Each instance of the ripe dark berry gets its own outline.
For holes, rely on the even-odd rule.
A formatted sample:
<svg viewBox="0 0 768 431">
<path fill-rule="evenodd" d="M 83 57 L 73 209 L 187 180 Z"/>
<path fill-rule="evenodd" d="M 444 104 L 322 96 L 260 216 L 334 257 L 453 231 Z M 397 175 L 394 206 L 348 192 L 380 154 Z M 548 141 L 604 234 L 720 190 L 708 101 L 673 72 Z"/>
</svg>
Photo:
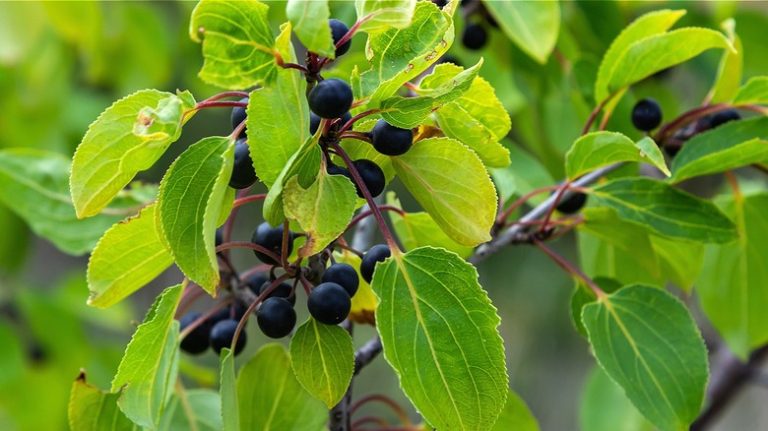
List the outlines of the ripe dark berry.
<svg viewBox="0 0 768 431">
<path fill-rule="evenodd" d="M 359 286 L 359 278 L 355 269 L 350 265 L 343 263 L 336 263 L 326 269 L 322 277 L 322 282 L 330 282 L 335 283 L 341 286 L 346 290 L 350 297 L 354 296 Z"/>
<path fill-rule="evenodd" d="M 348 169 L 344 167 L 329 163 L 327 166 L 326 170 L 329 175 L 342 175 L 350 179 L 354 184 L 354 181 Z"/>
<path fill-rule="evenodd" d="M 331 30 L 334 45 L 336 45 L 349 30 L 346 24 L 336 19 L 330 19 L 329 23 Z M 351 45 L 351 39 L 340 46 L 335 50 L 335 56 L 338 57 L 346 53 L 349 49 Z"/>
<path fill-rule="evenodd" d="M 736 110 L 731 109 L 719 112 L 711 116 L 709 120 L 709 128 L 713 129 L 721 125 L 731 121 L 737 121 L 741 119 L 740 114 Z"/>
<path fill-rule="evenodd" d="M 309 295 L 307 303 L 310 314 L 318 321 L 325 324 L 334 325 L 341 323 L 348 315 L 351 308 L 351 300 L 349 295 L 345 289 L 336 283 L 324 282 L 313 288 Z"/>
<path fill-rule="evenodd" d="M 264 273 L 255 273 L 244 280 L 245 283 L 254 295 L 258 295 L 261 287 L 264 283 L 269 281 L 269 277 Z"/>
<path fill-rule="evenodd" d="M 353 94 L 349 85 L 344 81 L 337 79 L 327 79 L 317 83 L 308 96 L 308 100 L 311 111 L 323 118 L 331 119 L 340 117 L 350 109 L 353 99 Z"/>
<path fill-rule="evenodd" d="M 276 227 L 272 227 L 266 221 L 258 226 L 252 236 L 252 242 L 263 247 L 277 255 L 280 256 L 282 251 L 283 225 Z M 279 263 L 266 254 L 254 249 L 255 255 L 264 263 L 275 265 Z M 288 243 L 287 252 L 290 256 L 293 248 L 293 241 L 294 237 L 292 232 L 288 232 Z"/>
<path fill-rule="evenodd" d="M 216 230 L 215 235 L 215 245 L 216 247 L 220 246 L 223 242 L 223 230 L 224 229 L 220 228 Z"/>
<path fill-rule="evenodd" d="M 372 130 L 372 144 L 377 151 L 382 154 L 392 156 L 396 156 L 404 154 L 411 148 L 413 140 L 413 133 L 411 129 L 402 129 L 388 124 L 385 120 L 380 119 Z"/>
<path fill-rule="evenodd" d="M 660 107 L 657 102 L 652 99 L 642 99 L 636 103 L 632 111 L 632 124 L 639 130 L 647 132 L 652 130 L 659 126 L 662 120 L 662 112 Z"/>
<path fill-rule="evenodd" d="M 237 189 L 244 189 L 254 184 L 257 178 L 249 152 L 249 148 L 245 139 L 238 139 L 235 144 L 233 168 L 229 183 L 230 187 Z"/>
<path fill-rule="evenodd" d="M 209 322 L 205 321 L 190 332 L 185 338 L 181 340 L 180 346 L 181 350 L 191 354 L 200 354 L 207 350 L 210 344 L 209 336 L 210 336 L 211 325 Z M 180 320 L 180 328 L 182 331 L 191 324 L 202 316 L 202 313 L 196 312 L 191 312 L 184 315 Z"/>
<path fill-rule="evenodd" d="M 270 338 L 281 338 L 287 336 L 293 329 L 296 323 L 297 317 L 293 305 L 283 298 L 270 297 L 263 302 L 256 313 L 258 325 L 263 333 Z"/>
<path fill-rule="evenodd" d="M 379 195 L 383 192 L 385 185 L 385 175 L 381 168 L 375 162 L 365 159 L 360 159 L 353 162 L 353 164 L 371 195 L 373 198 Z M 364 197 L 363 193 L 355 182 L 355 186 L 359 197 Z"/>
<path fill-rule="evenodd" d="M 373 276 L 376 264 L 383 261 L 391 256 L 391 252 L 388 246 L 384 244 L 378 244 L 370 248 L 363 257 L 360 267 L 360 272 L 363 278 L 366 282 L 371 283 Z"/>
<path fill-rule="evenodd" d="M 238 321 L 231 319 L 225 319 L 214 324 L 210 332 L 210 340 L 211 346 L 218 355 L 224 347 L 229 348 L 233 340 L 236 329 L 238 325 Z M 233 351 L 234 355 L 238 355 L 242 351 L 246 344 L 246 339 L 247 339 L 245 331 L 241 331 L 239 335 L 238 340 Z"/>
<path fill-rule="evenodd" d="M 480 24 L 470 23 L 464 29 L 462 36 L 462 42 L 465 47 L 471 50 L 479 50 L 483 48 L 487 42 L 488 35 L 486 30 Z"/>
<path fill-rule="evenodd" d="M 310 134 L 314 135 L 319 127 L 322 118 L 312 112 L 310 114 Z M 337 130 L 353 117 L 349 111 L 343 115 L 340 120 L 335 123 L 332 127 L 333 129 Z"/>
<path fill-rule="evenodd" d="M 266 298 L 282 298 L 287 300 L 291 305 L 295 305 L 296 299 L 293 289 L 291 285 L 287 283 L 282 283 L 278 284 Z M 268 288 L 273 282 L 268 280 L 269 281 L 264 282 L 256 294 L 259 295 Z"/>
<path fill-rule="evenodd" d="M 561 200 L 558 204 L 556 208 L 559 212 L 566 214 L 573 214 L 579 211 L 585 204 L 587 200 L 587 194 L 579 192 L 574 192 L 566 198 Z"/>
<path fill-rule="evenodd" d="M 237 106 L 232 109 L 231 117 L 231 121 L 233 130 L 237 128 L 239 124 L 246 120 L 246 108 Z M 243 138 L 247 136 L 245 126 L 240 133 L 239 138 Z M 249 99 L 247 97 L 240 100 L 240 102 L 248 103 Z"/>
<path fill-rule="evenodd" d="M 217 322 L 228 319 L 240 320 L 244 316 L 246 312 L 248 307 L 244 304 L 239 302 L 226 306 L 220 310 L 210 318 L 211 323 L 214 324 Z"/>
</svg>

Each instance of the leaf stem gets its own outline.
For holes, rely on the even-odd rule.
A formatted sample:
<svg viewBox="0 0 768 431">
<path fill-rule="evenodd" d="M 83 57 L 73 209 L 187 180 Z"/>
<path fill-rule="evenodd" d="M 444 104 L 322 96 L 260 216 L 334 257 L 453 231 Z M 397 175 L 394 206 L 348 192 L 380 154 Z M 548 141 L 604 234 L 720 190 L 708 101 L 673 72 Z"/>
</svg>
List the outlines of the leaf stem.
<svg viewBox="0 0 768 431">
<path fill-rule="evenodd" d="M 351 129 L 354 124 L 358 121 L 368 116 L 376 114 L 382 111 L 379 109 L 370 109 L 354 116 L 344 124 L 342 126 L 339 130 L 339 133 L 343 133 Z"/>
<path fill-rule="evenodd" d="M 590 278 L 577 267 L 539 240 L 534 238 L 533 243 L 556 263 L 567 272 L 576 277 L 582 279 L 585 283 L 595 294 L 599 298 L 605 297 L 606 295 L 604 291 Z"/>
<path fill-rule="evenodd" d="M 349 414 L 352 415 L 361 407 L 367 403 L 374 402 L 378 402 L 383 404 L 390 408 L 398 417 L 403 425 L 410 426 L 411 422 L 407 414 L 403 408 L 392 399 L 382 394 L 372 394 L 360 398 L 350 406 Z"/>
<path fill-rule="evenodd" d="M 366 133 L 353 131 L 346 131 L 339 134 L 339 138 L 342 139 L 348 138 L 351 139 L 355 139 L 369 143 L 373 142 L 372 141 L 371 136 Z"/>
<path fill-rule="evenodd" d="M 368 209 L 360 212 L 350 221 L 345 231 L 345 232 L 367 217 L 373 214 L 373 210 Z M 380 210 L 390 211 L 398 213 L 401 217 L 405 217 L 407 213 L 400 208 L 394 206 L 388 205 L 382 205 L 378 206 L 379 211 Z"/>
<path fill-rule="evenodd" d="M 233 209 L 241 206 L 248 203 L 264 200 L 266 198 L 266 194 L 254 194 L 256 195 L 252 195 L 236 199 L 233 204 Z"/>
<path fill-rule="evenodd" d="M 240 334 L 245 326 L 250 316 L 259 304 L 267 297 L 284 281 L 291 277 L 287 274 L 284 274 L 272 281 L 270 285 L 260 293 L 252 303 L 248 307 L 245 313 L 238 323 L 231 345 L 233 352 L 236 345 Z"/>
</svg>

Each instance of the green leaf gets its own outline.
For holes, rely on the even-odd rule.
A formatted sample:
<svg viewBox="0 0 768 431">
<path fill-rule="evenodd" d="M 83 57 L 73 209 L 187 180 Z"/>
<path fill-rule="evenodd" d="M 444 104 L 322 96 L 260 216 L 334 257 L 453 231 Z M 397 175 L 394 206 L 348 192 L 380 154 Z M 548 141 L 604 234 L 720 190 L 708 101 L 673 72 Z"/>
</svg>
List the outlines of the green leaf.
<svg viewBox="0 0 768 431">
<path fill-rule="evenodd" d="M 309 137 L 302 145 L 287 161 L 280 172 L 274 183 L 270 188 L 264 202 L 263 209 L 264 219 L 274 227 L 283 222 L 284 218 L 283 197 L 284 188 L 290 179 L 296 176 L 299 185 L 307 188 L 311 186 L 318 175 L 322 157 L 320 147 L 317 145 L 319 134 L 313 137 Z"/>
<path fill-rule="evenodd" d="M 350 335 L 340 326 L 322 324 L 310 318 L 296 330 L 290 344 L 291 363 L 296 377 L 299 382 L 312 396 L 324 402 L 329 409 L 333 408 L 343 397 L 351 381 L 354 369 L 354 349 Z"/>
<path fill-rule="evenodd" d="M 281 344 L 272 343 L 262 346 L 254 357 L 241 368 L 237 380 L 237 391 L 239 406 L 241 430 L 278 431 L 324 431 L 328 418 L 328 411 L 321 402 L 315 399 L 300 385 L 291 369 L 291 360 L 289 354 Z"/>
<path fill-rule="evenodd" d="M 113 305 L 144 286 L 170 266 L 174 260 L 166 249 L 156 229 L 155 218 L 155 205 L 153 204 L 144 208 L 137 216 L 117 223 L 105 233 L 91 254 L 88 265 L 87 276 L 90 294 L 88 304 L 95 307 L 104 308 Z"/>
<path fill-rule="evenodd" d="M 144 322 L 138 326 L 124 354 L 112 383 L 111 391 L 116 392 L 122 388 L 123 392 L 118 401 L 118 405 L 125 415 L 135 423 L 143 427 L 156 428 L 160 421 L 164 405 L 172 394 L 177 375 L 179 358 L 179 323 L 173 319 L 183 291 L 182 284 L 168 288 L 157 298 L 145 317 Z"/>
<path fill-rule="evenodd" d="M 673 176 L 669 180 L 675 183 L 698 176 L 727 171 L 754 163 L 768 161 L 768 117 L 757 117 L 736 122 L 730 122 L 707 132 L 698 134 L 685 143 L 683 147 L 673 160 L 672 167 Z"/>
<path fill-rule="evenodd" d="M 161 181 L 156 218 L 168 247 L 177 265 L 186 276 L 214 296 L 219 279 L 218 263 L 215 252 L 214 236 L 216 224 L 220 217 L 221 203 L 225 197 L 233 162 L 233 144 L 228 137 L 207 137 L 189 147 L 172 164 Z"/>
<path fill-rule="evenodd" d="M 597 206 L 606 206 L 614 209 L 621 219 L 644 225 L 651 231 L 668 237 L 700 242 L 724 243 L 736 239 L 736 233 L 733 223 L 726 217 L 710 202 L 700 199 L 660 181 L 641 177 L 634 178 L 622 178 L 608 182 L 593 189 L 591 201 Z"/>
<path fill-rule="evenodd" d="M 652 36 L 632 44 L 620 57 L 614 68 L 607 85 L 609 91 L 613 92 L 621 89 L 664 69 L 677 65 L 690 59 L 709 49 L 720 48 L 736 52 L 728 39 L 721 33 L 713 30 L 702 28 L 683 28 L 666 33 Z"/>
<path fill-rule="evenodd" d="M 524 52 L 539 63 L 544 64 L 554 48 L 557 40 L 560 26 L 560 8 L 558 2 L 530 2 L 508 1 L 495 1 L 485 0 L 483 3 L 488 11 L 498 23 L 504 33 Z"/>
<path fill-rule="evenodd" d="M 643 162 L 652 164 L 669 177 L 670 173 L 660 149 L 650 137 L 645 137 L 636 143 L 621 133 L 613 132 L 599 131 L 584 135 L 577 139 L 566 155 L 565 168 L 569 180 L 573 180 L 582 175 L 604 166 L 619 162 Z"/>
<path fill-rule="evenodd" d="M 395 249 L 392 257 L 376 267 L 372 286 L 380 300 L 376 313 L 377 329 L 381 337 L 385 357 L 397 373 L 402 389 L 427 422 L 437 429 L 466 430 L 485 430 L 491 428 L 505 405 L 508 389 L 503 343 L 498 331 L 500 320 L 486 293 L 478 283 L 476 269 L 457 255 L 442 249 L 423 247 L 401 254 Z"/>
<path fill-rule="evenodd" d="M 295 35 L 308 50 L 317 54 L 331 58 L 335 58 L 335 48 L 328 21 L 330 17 L 330 13 L 327 0 L 288 0 L 286 7 L 286 14 L 293 28 Z M 291 71 L 295 76 L 300 75 L 295 71 Z"/>
<path fill-rule="evenodd" d="M 306 95 L 306 80 L 296 70 L 286 69 L 279 69 L 276 74 L 276 80 L 273 86 L 257 88 L 250 93 L 247 111 L 247 120 L 248 143 L 252 154 L 270 155 L 259 157 L 252 157 L 254 168 L 260 180 L 269 187 L 273 185 L 283 168 L 291 157 L 309 136 L 309 111 Z M 276 48 L 287 62 L 297 62 L 290 40 L 291 30 L 290 25 L 284 25 L 276 43 Z"/>
<path fill-rule="evenodd" d="M 204 63 L 198 77 L 207 83 L 224 88 L 237 90 L 271 82 L 275 76 L 277 69 L 273 54 L 274 42 L 267 15 L 268 6 L 256 0 L 243 0 L 236 2 L 221 0 L 201 0 L 192 12 L 189 29 L 190 39 L 201 44 Z"/>
<path fill-rule="evenodd" d="M 222 422 L 221 401 L 218 393 L 207 389 L 197 389 L 187 390 L 177 387 L 177 391 L 168 403 L 162 422 L 158 430 L 163 431 L 193 430 L 200 431 L 222 431 Z"/>
<path fill-rule="evenodd" d="M 744 55 L 741 40 L 735 32 L 735 20 L 729 19 L 720 24 L 734 47 L 735 51 L 727 51 L 723 53 L 719 66 L 716 80 L 711 92 L 710 103 L 719 103 L 731 101 L 737 93 L 742 80 L 743 66 L 743 59 Z"/>
<path fill-rule="evenodd" d="M 26 222 L 37 235 L 50 241 L 65 253 L 79 255 L 92 250 L 103 233 L 116 222 L 137 211 L 138 207 L 146 201 L 147 196 L 128 190 L 122 191 L 111 207 L 105 209 L 98 216 L 83 220 L 77 218 L 68 190 L 69 161 L 60 155 L 35 149 L 18 149 L 0 150 L 0 202 Z"/>
<path fill-rule="evenodd" d="M 579 412 L 579 421 L 581 430 L 598 431 L 653 431 L 654 427 L 640 414 L 621 389 L 601 368 L 595 366 L 589 375 L 582 396 Z"/>
<path fill-rule="evenodd" d="M 506 403 L 499 417 L 491 431 L 539 431 L 539 426 L 537 421 L 524 401 L 520 396 L 510 389 L 507 396 Z"/>
<path fill-rule="evenodd" d="M 234 360 L 234 356 L 229 348 L 223 348 L 220 354 L 220 384 L 221 406 L 222 431 L 241 431 L 239 407 Z"/>
<path fill-rule="evenodd" d="M 614 40 L 604 55 L 600 65 L 595 83 L 595 101 L 599 102 L 604 100 L 610 95 L 609 83 L 616 72 L 622 65 L 626 51 L 635 43 L 651 36 L 666 32 L 671 27 L 685 14 L 686 10 L 659 10 L 642 15 L 625 28 Z"/>
<path fill-rule="evenodd" d="M 571 321 L 577 331 L 586 338 L 587 332 L 581 319 L 582 311 L 584 306 L 597 300 L 596 294 L 592 291 L 590 287 L 586 285 L 582 279 L 574 277 L 575 286 L 570 299 L 570 313 Z M 611 293 L 619 290 L 622 286 L 620 282 L 614 279 L 605 277 L 594 277 L 593 280 L 604 292 Z"/>
<path fill-rule="evenodd" d="M 130 431 L 136 429 L 133 423 L 119 410 L 117 403 L 120 393 L 111 394 L 103 391 L 85 382 L 85 373 L 81 372 L 80 376 L 73 383 L 70 395 L 68 410 L 69 425 L 71 430 L 86 431 Z"/>
<path fill-rule="evenodd" d="M 404 156 L 392 157 L 394 167 L 402 182 L 415 198 L 449 237 L 461 245 L 474 246 L 490 240 L 490 231 L 495 219 L 497 207 L 497 196 L 493 185 L 481 161 L 471 150 L 455 140 L 448 138 L 431 138 L 417 142 Z"/>
<path fill-rule="evenodd" d="M 141 90 L 115 102 L 100 115 L 90 126 L 73 157 L 70 180 L 71 194 L 78 218 L 84 218 L 98 214 L 138 173 L 151 167 L 163 154 L 170 144 L 177 140 L 180 135 L 183 123 L 190 117 L 183 118 L 184 112 L 192 109 L 195 103 L 190 93 L 173 94 L 154 90 Z"/>
<path fill-rule="evenodd" d="M 308 257 L 317 254 L 342 234 L 345 230 L 354 213 L 357 202 L 357 197 L 355 188 L 349 179 L 340 175 L 328 175 L 323 168 L 319 174 L 317 180 L 306 190 L 299 185 L 298 177 L 294 177 L 289 180 L 283 190 L 283 204 L 286 217 L 297 221 L 304 232 L 308 235 L 306 243 L 299 251 L 299 256 Z"/>
<path fill-rule="evenodd" d="M 623 388 L 627 396 L 639 411 L 656 426 L 663 430 L 684 431 L 697 418 L 703 403 L 708 376 L 707 350 L 693 319 L 683 304 L 667 292 L 660 289 L 639 285 L 633 285 L 601 298 L 596 302 L 585 306 L 582 315 L 594 353 L 599 363 L 611 378 Z"/>
<path fill-rule="evenodd" d="M 416 0 L 355 0 L 355 7 L 357 14 L 357 22 L 362 22 L 358 30 L 370 33 L 380 32 L 392 28 L 403 28 L 409 25 L 413 16 L 416 4 Z"/>
<path fill-rule="evenodd" d="M 382 117 L 389 123 L 397 127 L 411 129 L 424 122 L 435 110 L 446 104 L 453 102 L 464 94 L 470 87 L 477 76 L 482 63 L 482 58 L 476 65 L 466 70 L 458 66 L 448 63 L 437 65 L 434 69 L 432 74 L 426 76 L 422 81 L 415 97 L 393 96 L 382 101 L 380 107 Z"/>
<path fill-rule="evenodd" d="M 768 104 L 768 76 L 759 76 L 752 78 L 739 89 L 734 98 L 733 103 L 737 105 L 759 104 L 763 105 Z"/>
<path fill-rule="evenodd" d="M 727 343 L 730 350 L 745 361 L 752 349 L 764 345 L 768 339 L 768 316 L 764 311 L 768 305 L 768 293 L 765 288 L 768 283 L 768 270 L 764 263 L 768 245 L 768 195 L 760 194 L 741 198 L 729 199 L 722 208 L 736 224 L 740 238 L 734 243 L 707 247 L 703 268 L 696 285 L 703 310 L 709 319 Z"/>
<path fill-rule="evenodd" d="M 654 235 L 650 235 L 650 239 L 655 253 L 658 256 L 662 275 L 662 280 L 671 282 L 684 291 L 689 293 L 692 289 L 695 281 L 699 274 L 703 264 L 703 259 L 705 246 L 700 243 L 676 240 Z"/>
</svg>

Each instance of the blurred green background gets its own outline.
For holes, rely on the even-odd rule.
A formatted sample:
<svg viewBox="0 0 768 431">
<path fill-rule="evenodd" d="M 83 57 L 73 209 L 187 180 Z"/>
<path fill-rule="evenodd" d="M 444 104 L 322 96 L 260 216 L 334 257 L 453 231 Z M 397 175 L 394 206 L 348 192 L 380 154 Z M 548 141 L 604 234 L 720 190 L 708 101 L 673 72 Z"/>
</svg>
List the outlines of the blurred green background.
<svg viewBox="0 0 768 431">
<path fill-rule="evenodd" d="M 0 148 L 34 147 L 71 155 L 90 122 L 116 99 L 142 88 L 189 89 L 200 100 L 218 92 L 195 77 L 202 63 L 198 45 L 189 40 L 186 23 L 195 2 L 0 2 Z M 66 411 L 70 387 L 81 368 L 86 370 L 89 382 L 107 389 L 131 332 L 159 290 L 182 279 L 177 271 L 170 271 L 127 301 L 104 311 L 86 307 L 85 269 L 88 258 L 63 255 L 43 238 L 36 238 L 9 208 L 0 207 L 0 430 L 67 430 Z M 590 79 L 610 41 L 632 18 L 648 10 L 671 7 L 689 10 L 679 25 L 698 25 L 717 28 L 724 19 L 733 17 L 745 51 L 745 77 L 768 73 L 765 38 L 768 21 L 766 3 L 702 2 L 563 2 L 563 21 L 555 56 L 543 67 L 532 62 L 497 30 L 491 30 L 491 42 L 480 52 L 467 51 L 458 42 L 449 52 L 467 67 L 483 56 L 487 61 L 482 73 L 491 82 L 513 118 L 512 139 L 507 142 L 519 156 L 508 174 L 520 181 L 537 174 L 542 182 L 562 176 L 562 155 L 579 132 L 592 105 Z M 544 430 L 578 430 L 578 410 L 584 382 L 594 363 L 585 341 L 573 330 L 567 313 L 572 282 L 542 255 L 522 246 L 503 251 L 480 265 L 481 280 L 500 312 L 512 385 L 529 404 Z M 654 96 L 671 116 L 702 102 L 717 68 L 718 55 L 710 53 L 637 85 L 620 106 L 610 128 L 632 135 L 628 113 L 635 97 Z M 718 424 L 717 430 L 768 430 L 768 388 L 754 386 L 745 391 Z M 143 173 L 140 178 L 155 182 L 180 150 L 204 136 L 230 133 L 228 110 L 204 112 L 188 124 L 181 139 L 151 171 Z M 354 396 L 382 391 L 407 405 L 392 372 L 380 358 L 356 380 Z M 216 386 L 216 358 L 211 352 L 200 358 L 183 357 L 182 371 L 187 386 Z M 242 211 L 234 238 L 246 239 L 260 218 L 258 207 Z M 353 52 L 340 61 L 335 70 L 341 75 L 355 64 L 363 64 L 364 35 L 353 40 Z M 335 3 L 332 15 L 350 24 L 355 20 L 351 2 Z M 567 236 L 554 245 L 571 259 L 578 261 L 574 239 Z M 284 19 L 284 3 L 269 1 L 275 30 Z M 238 359 L 248 358 L 265 340 L 251 328 L 248 350 Z M 250 253 L 234 254 L 237 268 L 246 268 L 257 263 Z M 372 328 L 358 328 L 356 338 L 361 344 L 372 335 Z M 413 204 L 403 195 L 405 207 Z"/>
</svg>

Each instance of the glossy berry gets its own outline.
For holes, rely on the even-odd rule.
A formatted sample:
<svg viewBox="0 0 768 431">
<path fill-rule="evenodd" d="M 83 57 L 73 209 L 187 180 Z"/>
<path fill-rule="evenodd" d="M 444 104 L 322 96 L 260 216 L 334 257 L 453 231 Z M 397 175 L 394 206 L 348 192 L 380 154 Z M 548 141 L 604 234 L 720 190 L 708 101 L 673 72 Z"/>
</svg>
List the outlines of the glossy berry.
<svg viewBox="0 0 768 431">
<path fill-rule="evenodd" d="M 363 257 L 360 267 L 360 272 L 363 278 L 366 282 L 371 283 L 376 264 L 383 261 L 391 256 L 391 252 L 388 246 L 384 244 L 377 244 L 370 248 Z"/>
<path fill-rule="evenodd" d="M 283 298 L 270 297 L 263 302 L 256 313 L 258 326 L 264 334 L 271 338 L 281 338 L 290 334 L 296 324 L 297 316 L 292 304 Z"/>
<path fill-rule="evenodd" d="M 462 44 L 467 48 L 471 50 L 479 50 L 483 48 L 487 42 L 488 37 L 487 32 L 484 27 L 479 24 L 471 23 L 464 28 L 462 36 Z"/>
<path fill-rule="evenodd" d="M 223 348 L 229 348 L 233 340 L 238 324 L 238 320 L 229 319 L 225 319 L 214 324 L 210 332 L 210 341 L 212 349 L 218 354 L 220 353 Z M 239 335 L 238 340 L 233 351 L 234 355 L 238 355 L 242 351 L 246 344 L 246 339 L 247 339 L 245 331 L 241 331 Z"/>
<path fill-rule="evenodd" d="M 340 324 L 348 315 L 351 308 L 351 300 L 349 295 L 345 289 L 336 283 L 325 282 L 318 285 L 310 292 L 307 303 L 309 311 L 313 318 L 322 323 L 332 325 Z"/>
<path fill-rule="evenodd" d="M 272 227 L 266 221 L 258 226 L 252 236 L 252 242 L 263 247 L 277 255 L 280 256 L 282 251 L 283 225 L 276 227 Z M 274 265 L 278 263 L 268 255 L 257 250 L 253 250 L 255 254 L 262 262 Z M 293 248 L 293 233 L 289 231 L 288 238 L 288 243 L 287 252 L 290 256 Z"/>
<path fill-rule="evenodd" d="M 377 151 L 382 154 L 392 156 L 396 156 L 404 154 L 411 148 L 413 141 L 413 133 L 411 129 L 402 129 L 389 124 L 382 119 L 377 122 L 372 131 L 372 144 Z"/>
<path fill-rule="evenodd" d="M 354 184 L 354 181 L 348 169 L 344 167 L 329 163 L 327 166 L 326 170 L 329 175 L 342 175 L 350 179 Z"/>
<path fill-rule="evenodd" d="M 314 135 L 319 127 L 322 118 L 312 112 L 310 114 L 310 133 Z M 335 123 L 332 128 L 337 130 L 348 121 L 353 117 L 349 111 L 343 115 L 340 120 Z"/>
<path fill-rule="evenodd" d="M 230 187 L 237 189 L 244 189 L 254 184 L 257 178 L 249 152 L 249 148 L 245 139 L 238 139 L 235 144 L 233 168 L 229 183 Z"/>
<path fill-rule="evenodd" d="M 180 346 L 181 350 L 191 354 L 200 354 L 207 350 L 210 345 L 210 340 L 209 340 L 211 325 L 207 320 L 191 331 L 185 338 L 181 340 Z M 180 328 L 182 331 L 202 316 L 202 313 L 196 312 L 189 312 L 180 319 Z"/>
<path fill-rule="evenodd" d="M 216 230 L 215 235 L 215 245 L 216 247 L 220 246 L 223 242 L 223 230 L 224 229 L 220 228 Z"/>
<path fill-rule="evenodd" d="M 231 117 L 232 129 L 236 129 L 239 125 L 241 123 L 246 120 L 246 108 L 238 106 L 232 109 Z M 238 138 L 244 138 L 247 134 L 244 126 Z M 247 97 L 240 100 L 240 102 L 248 103 L 249 99 Z"/>
<path fill-rule="evenodd" d="M 566 214 L 573 214 L 579 211 L 585 204 L 587 200 L 587 194 L 579 192 L 574 192 L 566 198 L 561 200 L 558 204 L 556 208 L 559 212 Z"/>
<path fill-rule="evenodd" d="M 331 119 L 340 117 L 350 109 L 353 99 L 353 94 L 349 85 L 344 81 L 337 79 L 327 79 L 317 83 L 313 89 L 309 92 L 308 98 L 309 106 L 312 112 L 323 118 Z"/>
<path fill-rule="evenodd" d="M 261 287 L 264 283 L 269 281 L 269 277 L 264 273 L 255 273 L 244 280 L 245 283 L 254 295 L 258 295 Z"/>
<path fill-rule="evenodd" d="M 633 125 L 639 130 L 647 132 L 652 130 L 659 126 L 662 120 L 662 112 L 660 107 L 657 102 L 652 99 L 642 99 L 636 103 L 632 111 L 632 117 L 631 117 Z"/>
<path fill-rule="evenodd" d="M 371 195 L 373 198 L 379 195 L 383 192 L 385 185 L 385 178 L 384 173 L 378 165 L 372 161 L 365 159 L 360 159 L 353 162 L 353 164 Z M 360 188 L 355 184 L 358 196 L 362 198 L 364 196 Z"/>
<path fill-rule="evenodd" d="M 287 283 L 282 283 L 278 284 L 266 298 L 282 298 L 287 300 L 291 305 L 295 305 L 296 299 L 293 289 L 291 285 Z M 259 290 L 256 294 L 259 295 L 269 287 L 273 282 L 268 280 L 262 284 Z"/>
<path fill-rule="evenodd" d="M 722 111 L 715 114 L 709 119 L 709 128 L 713 129 L 719 126 L 728 122 L 741 120 L 740 114 L 736 110 L 730 109 L 728 110 Z"/>
<path fill-rule="evenodd" d="M 330 19 L 329 23 L 331 30 L 334 45 L 336 45 L 349 30 L 346 24 L 336 19 Z M 335 52 L 336 58 L 346 53 L 349 49 L 351 45 L 351 39 L 350 39 L 336 49 Z"/>
<path fill-rule="evenodd" d="M 346 290 L 350 297 L 354 296 L 359 286 L 359 278 L 355 269 L 350 265 L 343 263 L 337 263 L 328 267 L 325 271 L 322 277 L 322 282 L 330 282 L 335 283 L 341 286 Z"/>
</svg>

